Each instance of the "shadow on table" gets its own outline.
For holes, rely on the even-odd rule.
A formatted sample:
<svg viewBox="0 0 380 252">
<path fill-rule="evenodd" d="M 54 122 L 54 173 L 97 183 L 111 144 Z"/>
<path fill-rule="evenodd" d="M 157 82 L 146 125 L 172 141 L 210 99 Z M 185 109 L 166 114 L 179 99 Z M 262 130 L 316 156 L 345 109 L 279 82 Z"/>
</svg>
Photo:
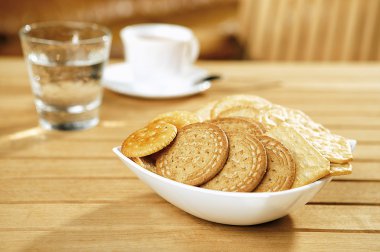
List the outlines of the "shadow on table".
<svg viewBox="0 0 380 252">
<path fill-rule="evenodd" d="M 288 216 L 268 223 L 252 226 L 232 226 L 212 223 L 192 216 L 171 205 L 158 197 L 147 203 L 139 199 L 129 203 L 122 202 L 107 204 L 71 204 L 62 206 L 70 210 L 69 217 L 73 212 L 78 211 L 84 214 L 60 226 L 53 224 L 28 246 L 27 251 L 120 251 L 145 249 L 144 250 L 170 249 L 178 251 L 186 250 L 197 251 L 211 250 L 216 251 L 240 251 L 244 249 L 254 249 L 260 251 L 291 251 L 293 247 L 294 234 L 292 218 Z"/>
</svg>

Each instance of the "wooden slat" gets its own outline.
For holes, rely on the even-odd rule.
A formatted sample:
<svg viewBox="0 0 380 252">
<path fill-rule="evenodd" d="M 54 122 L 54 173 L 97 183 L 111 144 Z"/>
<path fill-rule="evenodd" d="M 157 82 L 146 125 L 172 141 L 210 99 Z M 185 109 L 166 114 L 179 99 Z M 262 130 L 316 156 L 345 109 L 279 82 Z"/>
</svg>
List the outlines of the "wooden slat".
<svg viewBox="0 0 380 252">
<path fill-rule="evenodd" d="M 23 203 L 28 202 L 32 203 L 45 202 L 47 203 L 52 202 L 111 202 L 135 199 L 147 195 L 151 198 L 159 197 L 152 193 L 150 189 L 135 177 L 123 178 L 99 178 L 92 177 L 76 179 L 70 178 L 65 179 L 47 178 L 5 179 L 0 179 L 0 188 L 1 192 L 0 199 L 0 203 Z M 380 182 L 337 181 L 333 181 L 324 188 L 312 202 L 324 203 L 365 204 L 380 204 L 380 197 L 378 193 L 380 189 Z"/>
<path fill-rule="evenodd" d="M 351 231 L 374 232 L 380 231 L 380 208 L 371 206 L 338 206 L 316 205 L 306 205 L 287 216 L 272 223 L 268 223 L 252 227 L 233 227 L 222 225 L 214 225 L 209 222 L 190 215 L 159 198 L 155 201 L 143 197 L 129 201 L 111 204 L 36 204 L 32 205 L 26 204 L 2 204 L 0 210 L 0 220 L 6 228 L 0 228 L 0 231 L 45 230 L 53 230 L 57 227 L 62 230 L 82 231 L 103 230 L 125 230 L 142 229 L 139 223 L 145 222 L 150 229 L 158 229 L 168 226 L 184 231 L 201 229 L 210 231 L 214 229 L 242 231 L 269 231 L 274 230 L 284 232 L 304 230 L 310 232 L 318 230 L 337 232 Z M 340 218 L 331 218 L 338 215 Z"/>
<path fill-rule="evenodd" d="M 54 202 L 58 203 L 71 202 L 111 202 L 128 200 L 129 201 L 138 199 L 140 197 L 147 197 L 152 200 L 159 198 L 145 185 L 136 178 L 102 179 L 91 178 L 81 179 L 56 179 L 52 178 L 44 179 L 35 179 L 30 179 L 0 180 L 1 188 L 0 202 L 25 202 L 35 203 L 42 202 Z"/>
<path fill-rule="evenodd" d="M 363 39 L 360 50 L 360 59 L 362 60 L 371 59 L 373 52 L 371 52 L 371 43 L 373 42 L 375 33 L 372 31 L 376 29 L 376 18 L 379 13 L 380 5 L 380 1 L 376 0 L 368 0 L 366 12 L 368 13 L 368 16 L 366 22 L 364 26 L 364 32 Z"/>
<path fill-rule="evenodd" d="M 380 187 L 380 182 L 352 181 L 340 181 L 334 181 L 330 183 L 324 188 L 316 196 L 312 201 L 318 203 L 355 204 L 367 204 L 380 205 L 380 197 L 379 193 Z"/>
<path fill-rule="evenodd" d="M 376 61 L 380 60 L 380 46 L 379 48 L 380 40 L 380 33 L 375 34 L 377 35 L 373 42 L 372 47 L 372 53 L 370 54 L 377 54 L 376 57 L 373 57 L 375 61 Z M 379 27 L 380 23 L 380 17 L 379 12 L 380 14 L 380 8 L 377 8 L 377 24 Z M 374 52 L 376 53 L 373 53 Z"/>
<path fill-rule="evenodd" d="M 380 162 L 363 162 L 355 161 L 352 163 L 353 167 L 353 173 L 349 175 L 344 176 L 340 176 L 334 177 L 334 180 L 355 180 L 362 181 L 360 180 L 369 181 L 380 181 Z"/>
<path fill-rule="evenodd" d="M 334 125 L 334 127 L 330 127 L 330 129 L 333 133 L 338 134 L 350 139 L 356 139 L 360 145 L 370 145 L 368 144 L 380 145 L 380 132 L 378 128 L 360 128 L 360 126 L 354 128 L 357 128 L 355 129 L 341 129 L 344 127 L 342 123 L 338 125 Z"/>
<path fill-rule="evenodd" d="M 323 25 L 320 18 L 317 18 L 324 12 L 323 5 L 324 0 L 317 0 L 313 2 L 313 6 L 309 9 L 311 22 L 310 23 L 309 29 L 306 29 L 307 35 L 305 39 L 306 47 L 303 56 L 305 60 L 310 61 L 315 60 L 316 57 L 319 52 L 315 50 L 316 46 L 318 43 L 318 39 L 320 36 L 320 31 Z"/>
<path fill-rule="evenodd" d="M 352 49 L 354 45 L 355 33 L 357 28 L 357 24 L 359 16 L 358 16 L 360 5 L 360 1 L 354 0 L 349 0 L 349 6 L 348 13 L 347 13 L 349 17 L 348 22 L 346 28 L 346 34 L 343 45 L 342 46 L 342 58 L 344 61 L 351 60 L 352 58 L 352 53 L 353 55 Z"/>
<path fill-rule="evenodd" d="M 335 31 L 337 24 L 337 19 L 339 15 L 339 4 L 337 0 L 330 1 L 323 1 L 323 14 L 317 18 L 321 19 L 322 26 L 321 27 L 321 33 L 315 48 L 314 49 L 316 52 L 316 60 L 327 61 L 331 56 L 331 45 L 334 39 L 333 36 L 336 31 Z"/>
<path fill-rule="evenodd" d="M 273 36 L 271 40 L 271 48 L 269 49 L 269 53 L 268 58 L 271 60 L 277 60 L 281 59 L 280 51 L 284 51 L 280 48 L 281 43 L 283 45 L 284 41 L 283 36 L 285 32 L 283 28 L 282 30 L 282 25 L 287 22 L 288 14 L 288 9 L 287 2 L 285 1 L 277 1 L 276 11 L 274 16 L 273 17 L 273 22 L 271 26 L 273 27 Z"/>
<path fill-rule="evenodd" d="M 258 59 L 263 58 L 263 47 L 265 39 L 265 31 L 266 21 L 265 19 L 270 7 L 270 3 L 267 2 L 269 1 L 262 1 L 258 3 L 256 15 L 250 15 L 254 20 L 251 19 L 251 23 L 252 21 L 254 25 L 255 26 L 250 29 L 251 33 L 255 27 L 254 34 L 255 32 L 255 40 L 253 43 L 252 39 L 249 40 L 252 47 L 251 51 L 255 53 L 255 59 Z M 245 35 L 244 38 L 246 38 Z"/>
<path fill-rule="evenodd" d="M 379 161 L 380 159 L 380 150 L 379 146 L 375 145 L 360 145 L 360 142 L 359 144 L 355 150 L 353 155 L 357 157 L 356 160 L 359 161 Z"/>
<path fill-rule="evenodd" d="M 314 232 L 297 232 L 287 233 L 275 231 L 265 232 L 233 227 L 216 228 L 210 230 L 201 228 L 196 230 L 180 230 L 176 227 L 164 226 L 152 230 L 148 233 L 144 232 L 140 226 L 126 230 L 86 231 L 67 231 L 63 230 L 51 231 L 11 231 L 0 232 L 1 243 L 0 248 L 3 251 L 102 251 L 132 251 L 163 250 L 168 251 L 174 249 L 180 251 L 203 251 L 207 248 L 216 251 L 245 251 L 254 249 L 260 251 L 318 251 L 379 251 L 378 234 L 355 233 L 357 234 Z"/>
<path fill-rule="evenodd" d="M 297 50 L 296 46 L 300 40 L 299 36 L 299 32 L 301 24 L 302 23 L 298 22 L 302 17 L 302 13 L 300 10 L 305 7 L 303 7 L 303 1 L 299 0 L 294 0 L 292 5 L 290 6 L 289 7 L 289 12 L 287 16 L 287 22 L 285 22 L 285 23 L 288 28 L 286 33 L 284 36 L 287 42 L 286 46 L 286 50 L 284 50 L 283 45 L 278 45 L 282 47 L 282 53 L 286 53 L 285 54 L 284 60 L 294 60 L 297 56 Z M 284 30 L 286 29 L 281 28 Z M 248 47 L 249 49 L 249 44 Z"/>
<path fill-rule="evenodd" d="M 380 59 L 380 45 L 379 47 L 380 41 L 380 33 L 378 32 L 374 34 L 376 35 L 371 47 L 371 59 L 373 59 L 375 61 L 379 61 Z M 380 26 L 380 8 L 377 8 L 377 12 L 376 17 L 377 15 L 377 22 L 376 20 L 377 26 L 377 27 Z"/>
<path fill-rule="evenodd" d="M 125 178 L 135 178 L 135 175 L 126 167 L 122 163 L 119 159 L 115 158 L 102 159 L 98 158 L 92 162 L 87 159 L 79 158 L 61 159 L 57 158 L 51 159 L 47 158 L 39 159 L 37 163 L 35 160 L 19 158 L 15 159 L 1 159 L 0 172 L 0 179 L 32 178 L 42 178 L 46 179 L 51 178 L 118 178 L 122 179 Z"/>
<path fill-rule="evenodd" d="M 112 148 L 120 145 L 122 141 L 113 140 L 109 141 L 94 142 L 92 141 L 80 141 L 80 144 L 74 144 L 70 141 L 61 141 L 57 138 L 56 140 L 46 141 L 43 139 L 30 139 L 27 141 L 11 142 L 8 147 L 14 146 L 18 149 L 2 148 L 0 152 L 0 157 L 19 157 L 42 158 L 60 158 L 85 158 L 89 159 L 94 158 L 114 158 L 115 156 L 112 151 Z"/>
<path fill-rule="evenodd" d="M 248 41 L 241 39 L 245 36 L 243 35 L 246 34 L 250 32 L 250 28 L 255 24 L 252 21 L 250 13 L 250 9 L 256 7 L 255 5 L 254 7 L 255 2 L 253 1 L 245 0 L 241 0 L 238 7 L 238 17 L 240 25 L 237 32 L 238 38 L 241 45 L 244 46 Z"/>
</svg>

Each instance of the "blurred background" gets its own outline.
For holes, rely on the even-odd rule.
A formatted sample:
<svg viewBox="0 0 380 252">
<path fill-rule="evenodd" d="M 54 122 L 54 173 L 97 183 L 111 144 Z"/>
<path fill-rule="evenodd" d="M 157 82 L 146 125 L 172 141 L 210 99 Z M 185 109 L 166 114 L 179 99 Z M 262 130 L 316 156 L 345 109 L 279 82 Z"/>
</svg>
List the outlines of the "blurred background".
<svg viewBox="0 0 380 252">
<path fill-rule="evenodd" d="M 114 36 L 111 54 L 112 58 L 123 58 L 123 51 L 118 31 L 125 26 L 133 24 L 154 22 L 178 24 L 186 26 L 192 29 L 200 41 L 201 47 L 200 59 L 239 59 L 285 61 L 376 61 L 380 60 L 380 0 L 48 0 L 0 0 L 0 55 L 21 55 L 21 48 L 17 33 L 20 27 L 26 24 L 40 21 L 63 20 L 95 22 L 109 27 L 112 31 Z"/>
</svg>

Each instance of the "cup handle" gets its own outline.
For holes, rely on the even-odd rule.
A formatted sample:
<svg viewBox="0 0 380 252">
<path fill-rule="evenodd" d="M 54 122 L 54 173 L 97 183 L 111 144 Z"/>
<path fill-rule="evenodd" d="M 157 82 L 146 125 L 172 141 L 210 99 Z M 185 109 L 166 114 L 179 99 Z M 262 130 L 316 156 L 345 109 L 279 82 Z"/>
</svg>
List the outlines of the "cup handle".
<svg viewBox="0 0 380 252">
<path fill-rule="evenodd" d="M 199 42 L 197 38 L 195 37 L 194 36 L 190 42 L 190 63 L 196 62 L 194 61 L 198 58 L 200 49 L 199 46 Z"/>
</svg>

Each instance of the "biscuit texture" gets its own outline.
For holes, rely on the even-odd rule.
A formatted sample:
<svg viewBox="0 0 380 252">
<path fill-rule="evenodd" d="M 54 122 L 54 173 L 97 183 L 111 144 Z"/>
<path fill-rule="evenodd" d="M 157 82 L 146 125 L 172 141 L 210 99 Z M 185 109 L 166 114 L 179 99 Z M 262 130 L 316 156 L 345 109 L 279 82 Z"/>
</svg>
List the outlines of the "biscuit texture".
<svg viewBox="0 0 380 252">
<path fill-rule="evenodd" d="M 347 140 L 343 137 L 332 133 L 326 128 L 322 125 L 313 121 L 310 117 L 303 112 L 299 110 L 287 108 L 288 117 L 285 121 L 292 126 L 308 141 L 325 157 L 331 162 L 336 163 L 344 164 L 352 160 L 353 158 L 352 152 Z"/>
<path fill-rule="evenodd" d="M 343 164 L 339 164 L 331 163 L 330 166 L 330 175 L 333 176 L 348 175 L 352 173 L 352 165 L 349 163 Z"/>
<path fill-rule="evenodd" d="M 285 146 L 275 139 L 268 136 L 256 136 L 264 146 L 266 150 L 267 156 L 267 171 L 264 177 L 258 186 L 256 187 L 255 192 L 274 192 L 279 191 L 286 190 L 291 188 L 295 179 L 296 173 L 296 166 L 295 162 L 291 153 Z"/>
<path fill-rule="evenodd" d="M 248 105 L 242 106 L 244 105 L 238 105 L 240 106 L 235 106 L 231 108 L 226 109 L 220 112 L 217 117 L 219 118 L 232 117 L 241 117 L 257 119 L 258 115 L 260 112 L 260 110 Z"/>
<path fill-rule="evenodd" d="M 292 127 L 289 125 L 283 124 L 279 126 L 274 128 L 265 134 L 276 139 L 282 143 L 286 148 L 290 150 L 293 156 L 296 163 L 296 177 L 292 187 L 293 188 L 299 187 L 308 184 L 312 183 L 330 174 L 330 162 L 320 153 L 301 135 Z"/>
<path fill-rule="evenodd" d="M 239 132 L 245 133 L 253 135 L 262 135 L 264 132 L 261 125 L 259 127 L 259 123 L 255 123 L 247 119 L 243 118 L 234 117 L 230 117 L 228 118 L 220 118 L 212 120 L 210 122 L 217 125 L 218 126 L 224 131 L 228 134 L 232 133 Z"/>
<path fill-rule="evenodd" d="M 157 169 L 157 173 L 167 178 L 190 185 L 199 185 L 205 183 L 214 177 L 223 167 L 227 159 L 229 146 L 227 136 L 219 127 L 214 124 L 208 123 L 195 123 L 184 127 L 179 131 L 177 137 L 173 142 L 160 156 L 156 163 Z"/>
<path fill-rule="evenodd" d="M 257 96 L 251 95 L 231 95 L 233 96 L 228 96 L 218 101 L 214 106 L 211 111 L 211 116 L 210 114 L 211 119 L 214 119 L 218 117 L 220 113 L 227 110 L 235 107 L 244 106 L 251 107 L 258 110 L 263 108 L 266 107 L 270 107 L 272 104 L 267 100 L 263 98 Z"/>
<path fill-rule="evenodd" d="M 259 109 L 248 106 L 239 106 L 223 111 L 219 115 L 219 117 L 227 117 L 240 116 L 254 119 L 261 123 L 267 131 L 284 123 L 291 125 L 325 157 L 331 162 L 345 164 L 353 159 L 352 151 L 347 141 L 344 137 L 332 133 L 322 125 L 313 121 L 310 117 L 300 110 L 288 108 L 279 105 L 273 104 L 270 106 L 263 107 Z"/>
<path fill-rule="evenodd" d="M 265 126 L 267 130 L 269 130 L 281 124 L 287 120 L 288 118 L 288 114 L 286 108 L 282 106 L 278 105 L 272 105 L 271 107 L 265 108 L 262 109 L 256 118 L 259 122 L 260 122 Z"/>
<path fill-rule="evenodd" d="M 338 163 L 343 164 L 352 161 L 353 157 L 350 146 L 346 139 L 339 135 L 334 134 L 330 132 L 321 125 L 313 127 L 306 127 L 302 125 L 298 124 L 294 124 L 293 127 L 308 141 L 325 157 L 329 160 L 334 163 Z"/>
<path fill-rule="evenodd" d="M 125 156 L 130 157 L 140 157 L 149 155 L 159 151 L 163 149 L 173 141 L 176 136 L 177 132 L 177 128 L 173 125 L 163 121 L 159 121 L 152 123 L 128 136 L 124 141 L 122 145 L 121 151 Z"/>
<path fill-rule="evenodd" d="M 267 131 L 266 127 L 260 122 L 252 118 L 242 117 L 237 117 L 240 118 L 247 120 L 255 125 L 264 133 Z"/>
<path fill-rule="evenodd" d="M 202 186 L 204 188 L 216 190 L 235 192 L 251 192 L 260 182 L 266 172 L 267 162 L 266 152 L 264 147 L 257 138 L 249 134 L 241 133 L 230 133 L 228 136 L 230 147 L 229 156 L 227 161 L 221 172 L 217 174 L 214 178 Z"/>
</svg>

